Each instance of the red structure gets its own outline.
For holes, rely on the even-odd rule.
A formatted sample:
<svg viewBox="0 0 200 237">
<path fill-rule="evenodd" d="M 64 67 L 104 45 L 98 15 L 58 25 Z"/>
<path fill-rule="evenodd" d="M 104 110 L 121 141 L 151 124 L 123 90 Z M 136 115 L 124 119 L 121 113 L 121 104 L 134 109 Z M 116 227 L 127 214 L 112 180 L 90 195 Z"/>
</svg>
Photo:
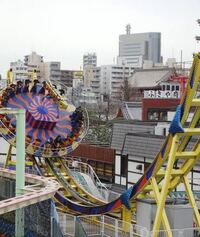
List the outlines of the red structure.
<svg viewBox="0 0 200 237">
<path fill-rule="evenodd" d="M 160 98 L 151 99 L 153 98 L 144 98 L 142 101 L 142 121 L 147 121 L 152 120 L 163 121 L 167 120 L 167 112 L 170 111 L 175 111 L 175 110 L 177 106 L 180 102 L 180 99 L 176 99 L 168 98 L 170 99 L 164 98 L 158 99 Z"/>
<path fill-rule="evenodd" d="M 175 75 L 172 75 L 170 78 L 171 81 L 175 82 L 179 82 L 180 83 L 181 95 L 182 96 L 184 92 L 185 88 L 188 78 L 188 77 L 180 75 L 179 76 Z"/>
<path fill-rule="evenodd" d="M 108 181 L 112 182 L 114 178 L 114 168 L 115 154 L 115 150 L 108 147 L 101 147 L 88 144 L 80 144 L 77 149 L 72 152 L 69 156 L 73 157 L 74 158 L 78 158 L 82 161 L 87 163 L 92 166 L 95 171 L 100 178 Z"/>
</svg>

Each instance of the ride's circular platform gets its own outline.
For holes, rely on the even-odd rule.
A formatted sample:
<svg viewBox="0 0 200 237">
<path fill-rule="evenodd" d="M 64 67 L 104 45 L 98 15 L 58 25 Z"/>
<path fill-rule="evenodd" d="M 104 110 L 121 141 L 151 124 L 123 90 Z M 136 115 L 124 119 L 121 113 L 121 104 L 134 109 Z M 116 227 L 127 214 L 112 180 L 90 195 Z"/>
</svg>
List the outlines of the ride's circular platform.
<svg viewBox="0 0 200 237">
<path fill-rule="evenodd" d="M 48 87 L 48 90 L 40 84 L 36 84 L 34 92 L 30 92 L 34 85 L 30 84 L 28 89 L 24 90 L 22 84 L 21 88 L 17 90 L 17 85 L 13 86 L 9 86 L 2 91 L 1 92 L 0 102 L 2 107 L 17 109 L 17 108 L 26 110 L 26 152 L 32 155 L 39 156 L 48 157 L 63 156 L 68 154 L 73 151 L 84 136 L 83 121 L 83 117 L 80 111 L 76 109 L 73 105 L 62 101 L 62 98 L 55 93 L 53 87 Z M 16 116 L 9 114 L 1 117 L 0 124 L 0 132 L 2 135 L 10 144 L 15 146 L 16 141 L 15 137 L 16 131 Z M 41 93 L 42 89 L 44 93 Z"/>
</svg>

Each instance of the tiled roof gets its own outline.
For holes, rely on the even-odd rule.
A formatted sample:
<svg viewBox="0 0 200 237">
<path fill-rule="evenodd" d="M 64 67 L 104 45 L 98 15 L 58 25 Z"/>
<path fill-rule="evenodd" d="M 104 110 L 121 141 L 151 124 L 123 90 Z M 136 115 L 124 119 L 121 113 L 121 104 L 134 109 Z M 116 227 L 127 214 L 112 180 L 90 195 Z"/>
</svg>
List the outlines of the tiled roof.
<svg viewBox="0 0 200 237">
<path fill-rule="evenodd" d="M 165 137 L 163 136 L 154 135 L 146 134 L 130 134 L 130 133 L 125 136 L 124 146 L 123 147 L 122 154 L 127 155 L 127 154 L 130 155 L 139 157 L 154 158 L 161 148 L 165 140 Z"/>
<path fill-rule="evenodd" d="M 162 145 L 164 142 L 166 138 L 165 136 L 146 134 L 138 134 L 128 133 L 125 137 L 125 138 L 122 150 L 122 154 L 124 155 L 128 155 L 138 157 L 142 157 L 154 159 L 155 157 L 162 147 Z M 185 150 L 185 151 L 190 150 L 192 149 L 197 141 L 197 139 L 196 138 L 192 138 L 188 144 Z M 197 162 L 196 166 L 200 166 L 200 162 Z"/>
<path fill-rule="evenodd" d="M 125 136 L 129 133 L 143 133 L 154 134 L 154 128 L 156 124 L 157 123 L 148 123 L 138 122 L 122 121 L 120 122 L 114 123 L 113 128 L 112 140 L 111 144 L 111 148 L 121 151 L 123 147 Z"/>
<path fill-rule="evenodd" d="M 140 70 L 136 70 L 133 75 L 129 78 L 129 82 L 132 87 L 136 88 L 151 87 L 155 87 L 159 85 L 161 81 L 162 82 L 168 80 L 170 76 L 171 75 L 175 72 L 173 71 L 175 70 L 167 68 L 169 69 L 152 69 Z"/>
</svg>

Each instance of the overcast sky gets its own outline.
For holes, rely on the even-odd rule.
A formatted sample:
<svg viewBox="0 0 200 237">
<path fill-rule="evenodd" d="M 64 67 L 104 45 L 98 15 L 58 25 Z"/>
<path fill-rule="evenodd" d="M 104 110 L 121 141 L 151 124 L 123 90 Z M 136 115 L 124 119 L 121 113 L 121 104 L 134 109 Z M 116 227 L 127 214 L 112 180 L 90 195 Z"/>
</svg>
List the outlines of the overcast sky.
<svg viewBox="0 0 200 237">
<path fill-rule="evenodd" d="M 125 33 L 125 24 L 130 23 L 132 27 L 131 33 L 148 32 L 161 32 L 162 54 L 165 60 L 169 57 L 175 57 L 179 62 L 181 49 L 183 50 L 183 60 L 192 60 L 192 53 L 200 48 L 200 44 L 196 43 L 194 37 L 200 33 L 200 28 L 196 22 L 200 15 L 200 0 L 0 0 L 0 73 L 5 75 L 5 71 L 9 68 L 9 63 L 18 59 L 23 59 L 23 56 L 35 51 L 39 54 L 44 56 L 44 61 L 61 61 L 61 67 L 64 69 L 79 69 L 82 64 L 82 57 L 85 52 L 97 52 L 98 65 L 111 64 L 118 54 L 118 40 L 119 34 Z"/>
</svg>

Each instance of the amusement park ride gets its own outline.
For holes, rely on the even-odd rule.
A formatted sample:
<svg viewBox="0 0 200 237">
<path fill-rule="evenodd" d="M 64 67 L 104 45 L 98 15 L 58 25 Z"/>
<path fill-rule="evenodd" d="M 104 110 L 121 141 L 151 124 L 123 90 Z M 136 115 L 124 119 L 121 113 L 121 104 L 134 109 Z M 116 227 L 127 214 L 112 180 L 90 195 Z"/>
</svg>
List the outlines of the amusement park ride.
<svg viewBox="0 0 200 237">
<path fill-rule="evenodd" d="M 133 180 L 134 185 L 130 188 L 117 199 L 108 203 L 104 200 L 91 194 L 78 183 L 67 166 L 65 160 L 66 155 L 73 151 L 79 144 L 87 132 L 88 124 L 88 118 L 80 107 L 76 108 L 72 105 L 65 102 L 57 92 L 50 82 L 39 83 L 33 74 L 32 80 L 27 80 L 23 83 L 19 82 L 15 85 L 12 80 L 12 71 L 9 74 L 7 87 L 0 92 L 0 98 L 2 110 L 6 108 L 11 108 L 11 110 L 22 109 L 26 111 L 25 127 L 26 141 L 25 146 L 27 159 L 32 161 L 39 174 L 42 176 L 50 177 L 60 183 L 60 189 L 55 193 L 54 200 L 60 211 L 73 213 L 74 215 L 83 214 L 90 215 L 110 213 L 116 213 L 123 220 L 131 223 L 133 215 L 137 212 L 136 207 L 136 203 L 138 199 L 152 199 L 156 201 L 157 207 L 156 215 L 153 227 L 153 236 L 157 237 L 161 222 L 169 237 L 173 236 L 165 210 L 165 203 L 168 196 L 180 183 L 183 183 L 191 206 L 194 211 L 194 219 L 198 228 L 200 228 L 200 217 L 197 205 L 187 177 L 187 175 L 195 165 L 200 156 L 200 142 L 199 138 L 200 132 L 199 124 L 200 118 L 200 99 L 195 96 L 199 86 L 200 68 L 200 55 L 195 54 L 193 63 L 187 86 L 170 127 L 166 140 L 152 163 L 141 178 L 137 181 Z M 5 166 L 7 167 L 11 158 L 12 147 L 16 145 L 16 118 L 12 113 L 0 114 L 0 131 L 2 136 L 10 145 Z M 191 149 L 190 142 L 193 137 L 197 143 Z M 189 122 L 188 118 L 189 113 L 193 114 L 192 120 Z"/>
</svg>

